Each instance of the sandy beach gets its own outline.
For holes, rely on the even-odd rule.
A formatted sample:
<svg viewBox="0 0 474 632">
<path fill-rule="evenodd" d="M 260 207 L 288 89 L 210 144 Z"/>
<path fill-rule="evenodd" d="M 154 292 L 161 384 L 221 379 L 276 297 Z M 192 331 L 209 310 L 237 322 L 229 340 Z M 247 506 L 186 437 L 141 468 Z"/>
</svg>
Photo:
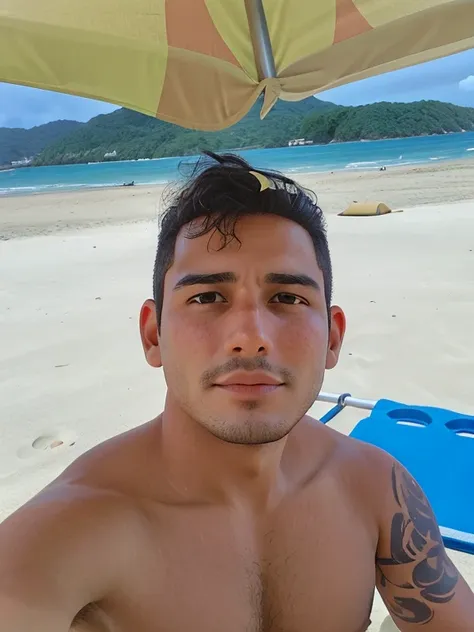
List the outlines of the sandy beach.
<svg viewBox="0 0 474 632">
<path fill-rule="evenodd" d="M 474 199 L 474 158 L 460 161 L 434 162 L 430 164 L 391 168 L 384 172 L 351 170 L 298 175 L 299 182 L 315 191 L 318 196 L 319 204 L 327 215 L 338 214 L 353 200 L 361 201 L 379 199 L 395 209 L 430 204 L 436 204 Z M 0 240 L 18 237 L 53 234 L 59 231 L 155 220 L 164 189 L 163 186 L 137 186 L 128 188 L 123 187 L 42 194 L 17 197 L 0 197 Z"/>
<path fill-rule="evenodd" d="M 162 373 L 148 368 L 142 355 L 137 325 L 140 305 L 152 293 L 152 270 L 156 238 L 156 220 L 162 189 L 134 187 L 0 199 L 0 436 L 0 521 L 38 491 L 80 454 L 106 438 L 137 425 L 156 415 L 163 405 L 165 386 Z M 307 175 L 297 179 L 315 190 L 327 215 L 335 278 L 335 300 L 347 312 L 348 330 L 339 367 L 327 374 L 324 389 L 372 399 L 385 397 L 411 403 L 437 405 L 474 415 L 473 375 L 474 371 L 474 159 L 461 162 L 393 169 L 383 172 L 341 172 Z M 345 218 L 337 216 L 352 200 L 379 200 L 404 212 L 369 218 Z M 449 553 L 474 589 L 474 558 L 463 554 Z M 362 414 L 347 409 L 333 426 L 348 434 Z M 371 632 L 394 630 L 380 626 L 387 614 L 376 597 Z M 311 412 L 318 416 L 328 408 L 317 403 Z"/>
</svg>

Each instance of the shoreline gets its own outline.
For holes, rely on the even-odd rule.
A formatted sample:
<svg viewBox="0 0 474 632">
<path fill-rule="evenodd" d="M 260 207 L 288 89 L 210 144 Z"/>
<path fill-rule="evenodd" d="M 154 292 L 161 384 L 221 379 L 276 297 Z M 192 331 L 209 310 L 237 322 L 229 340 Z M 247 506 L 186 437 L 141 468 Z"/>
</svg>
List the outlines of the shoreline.
<svg viewBox="0 0 474 632">
<path fill-rule="evenodd" d="M 406 160 L 399 165 L 394 165 L 395 160 L 387 157 L 388 163 L 384 165 L 383 159 L 377 161 L 377 167 L 367 167 L 365 163 L 361 162 L 362 168 L 352 166 L 357 165 L 357 161 L 339 165 L 335 167 L 323 168 L 314 172 L 307 171 L 305 167 L 290 169 L 291 173 L 300 174 L 318 173 L 322 174 L 337 171 L 375 171 L 383 167 L 390 169 L 396 169 L 400 167 L 410 167 L 416 165 L 429 165 L 432 161 L 445 163 L 462 162 L 474 157 L 461 152 L 457 157 L 425 156 L 419 159 Z M 40 195 L 51 193 L 106 188 L 113 188 L 122 186 L 122 177 L 118 182 L 90 184 L 86 183 L 64 184 L 61 189 L 54 188 L 56 183 L 52 182 L 48 184 L 20 187 L 8 187 L 8 182 L 3 189 L 0 183 L 0 200 L 8 197 Z M 474 129 L 460 132 L 451 132 L 443 134 L 424 134 L 416 136 L 373 139 L 362 139 L 351 141 L 332 141 L 326 145 L 322 144 L 313 144 L 312 147 L 350 146 L 352 145 L 394 142 L 436 138 L 444 138 L 448 136 L 455 136 L 474 135 Z M 84 167 L 88 165 L 117 165 L 126 163 L 153 162 L 158 162 L 171 160 L 180 162 L 199 157 L 196 154 L 187 156 L 171 156 L 154 159 L 140 159 L 136 160 L 130 159 L 61 165 L 54 165 L 38 166 L 39 169 L 53 169 L 63 167 Z M 154 181 L 152 176 L 149 182 L 143 183 L 137 182 L 135 186 L 164 186 L 167 181 Z M 263 151 L 271 151 L 287 149 L 287 147 L 276 147 L 271 148 L 259 148 Z M 243 152 L 249 148 L 241 148 L 227 151 Z M 27 168 L 35 169 L 37 165 L 31 165 Z M 24 165 L 19 165 L 17 169 L 23 169 Z M 47 187 L 47 190 L 41 190 L 41 187 Z"/>
<path fill-rule="evenodd" d="M 155 222 L 163 206 L 163 194 L 172 182 L 165 185 L 137 185 L 133 187 L 112 186 L 56 191 L 26 195 L 0 196 L 0 241 L 8 241 L 12 239 L 54 234 L 112 225 L 134 224 L 138 222 Z M 327 216 L 338 214 L 354 201 L 375 201 L 384 202 L 393 210 L 405 209 L 431 204 L 443 204 L 466 201 L 474 201 L 474 159 L 462 159 L 451 161 L 437 161 L 426 164 L 391 167 L 384 171 L 369 169 L 290 173 L 300 184 L 316 193 L 320 207 Z"/>
<path fill-rule="evenodd" d="M 347 141 L 333 140 L 327 143 L 315 143 L 311 142 L 309 146 L 322 147 L 336 145 L 347 145 L 361 143 L 369 143 L 417 139 L 422 138 L 441 137 L 474 133 L 474 128 L 469 130 L 454 131 L 441 134 L 421 134 L 413 136 L 400 136 L 376 138 L 363 138 Z M 163 156 L 159 158 L 146 158 L 132 159 L 114 160 L 91 162 L 69 163 L 62 165 L 58 164 L 46 165 L 37 165 L 31 164 L 14 166 L 0 165 L 0 172 L 14 170 L 20 168 L 25 168 L 71 166 L 98 164 L 117 164 L 154 161 L 170 159 L 183 159 L 195 157 L 191 154 L 182 156 Z M 226 152 L 239 152 L 253 150 L 266 150 L 283 149 L 292 145 L 287 145 L 271 147 L 267 147 L 259 145 L 230 148 L 222 150 Z"/>
<path fill-rule="evenodd" d="M 36 191 L 17 193 L 0 193 L 0 201 L 7 199 L 28 197 L 26 198 L 62 194 L 77 194 L 94 191 L 113 190 L 128 188 L 135 189 L 149 188 L 148 189 L 164 188 L 175 181 L 174 180 L 152 183 L 137 183 L 132 187 L 124 186 L 124 184 L 74 185 L 70 188 L 66 187 L 44 191 Z M 441 167 L 450 167 L 463 166 L 467 163 L 474 164 L 474 151 L 473 155 L 462 158 L 454 159 L 443 159 L 423 161 L 408 163 L 401 165 L 390 165 L 385 167 L 386 172 L 411 170 L 416 168 Z M 316 177 L 331 174 L 374 174 L 383 170 L 379 166 L 373 167 L 350 168 L 346 167 L 340 169 L 336 169 L 319 171 L 293 170 L 289 173 L 284 170 L 281 172 L 297 180 L 307 177 Z M 69 165 L 51 165 L 51 167 L 58 166 L 71 166 Z M 93 163 L 96 164 L 107 164 L 105 163 Z M 365 141 L 368 142 L 377 142 L 375 141 Z"/>
</svg>

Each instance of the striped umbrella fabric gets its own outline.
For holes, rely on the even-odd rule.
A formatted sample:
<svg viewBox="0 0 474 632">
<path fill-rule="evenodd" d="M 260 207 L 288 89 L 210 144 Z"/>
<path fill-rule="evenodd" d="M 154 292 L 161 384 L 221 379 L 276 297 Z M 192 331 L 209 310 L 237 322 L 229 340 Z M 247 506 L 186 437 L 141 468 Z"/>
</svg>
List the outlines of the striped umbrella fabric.
<svg viewBox="0 0 474 632">
<path fill-rule="evenodd" d="M 263 92 L 263 117 L 278 99 L 299 100 L 321 91 L 378 74 L 427 61 L 474 47 L 474 0 L 0 0 L 0 81 L 30 86 L 98 99 L 126 107 L 189 128 L 204 130 L 218 130 L 234 124 L 244 116 Z"/>
</svg>

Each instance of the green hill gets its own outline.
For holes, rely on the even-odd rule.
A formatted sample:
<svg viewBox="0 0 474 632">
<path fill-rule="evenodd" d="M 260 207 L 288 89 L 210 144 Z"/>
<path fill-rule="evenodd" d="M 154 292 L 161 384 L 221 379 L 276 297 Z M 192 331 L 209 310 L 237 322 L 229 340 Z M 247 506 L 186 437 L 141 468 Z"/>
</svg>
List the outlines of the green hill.
<svg viewBox="0 0 474 632">
<path fill-rule="evenodd" d="M 13 128 L 0 128 L 0 165 L 9 165 L 13 161 L 19 161 L 25 158 L 28 159 L 40 153 L 44 148 L 53 143 L 68 135 L 83 125 L 83 124 L 73 121 L 62 120 L 50 123 L 29 129 Z"/>
<path fill-rule="evenodd" d="M 332 104 L 311 97 L 299 102 L 279 102 L 263 121 L 260 118 L 261 101 L 257 103 L 245 118 L 230 128 L 219 132 L 202 132 L 189 130 L 125 109 L 121 109 L 109 114 L 96 117 L 80 128 L 61 140 L 48 146 L 36 159 L 35 165 L 64 164 L 103 161 L 105 154 L 116 153 L 111 159 L 121 160 L 195 154 L 203 149 L 222 150 L 249 147 L 271 147 L 287 145 L 289 139 L 298 137 L 305 116 L 317 112 L 324 112 L 336 107 Z"/>
<path fill-rule="evenodd" d="M 440 134 L 474 129 L 474 108 L 461 107 L 437 101 L 423 101 L 412 103 L 378 103 L 364 106 L 352 107 L 339 106 L 327 112 L 308 115 L 302 124 L 301 135 L 315 143 L 344 142 L 365 139 L 378 139 Z"/>
<path fill-rule="evenodd" d="M 196 154 L 205 148 L 217 151 L 255 147 L 271 147 L 286 146 L 291 138 L 304 138 L 318 144 L 366 139 L 378 139 L 440 134 L 465 130 L 474 130 L 474 108 L 466 108 L 435 101 L 424 101 L 413 103 L 378 103 L 364 106 L 352 107 L 337 106 L 311 97 L 300 102 L 279 102 L 262 122 L 259 116 L 261 102 L 257 103 L 243 120 L 230 128 L 219 132 L 202 132 L 189 130 L 125 109 L 117 110 L 110 114 L 99 116 L 80 126 L 71 133 L 48 145 L 36 158 L 34 164 L 39 165 L 86 163 L 107 160 L 127 160 Z"/>
</svg>

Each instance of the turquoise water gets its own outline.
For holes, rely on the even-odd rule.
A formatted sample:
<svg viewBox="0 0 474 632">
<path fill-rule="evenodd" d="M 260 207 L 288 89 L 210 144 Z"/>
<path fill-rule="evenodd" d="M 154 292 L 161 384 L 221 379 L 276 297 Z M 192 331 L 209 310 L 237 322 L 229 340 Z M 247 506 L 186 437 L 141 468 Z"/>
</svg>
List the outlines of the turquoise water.
<svg viewBox="0 0 474 632">
<path fill-rule="evenodd" d="M 382 165 L 387 167 L 417 164 L 446 160 L 474 158 L 474 132 L 436 136 L 334 144 L 322 146 L 308 146 L 246 151 L 239 152 L 255 167 L 276 169 L 287 173 L 318 172 L 342 170 L 379 169 Z M 188 157 L 152 160 L 31 168 L 23 168 L 0 172 L 0 195 L 24 194 L 109 186 L 115 186 L 134 180 L 136 184 L 158 184 L 178 179 L 180 163 L 190 163 L 195 159 Z"/>
</svg>

